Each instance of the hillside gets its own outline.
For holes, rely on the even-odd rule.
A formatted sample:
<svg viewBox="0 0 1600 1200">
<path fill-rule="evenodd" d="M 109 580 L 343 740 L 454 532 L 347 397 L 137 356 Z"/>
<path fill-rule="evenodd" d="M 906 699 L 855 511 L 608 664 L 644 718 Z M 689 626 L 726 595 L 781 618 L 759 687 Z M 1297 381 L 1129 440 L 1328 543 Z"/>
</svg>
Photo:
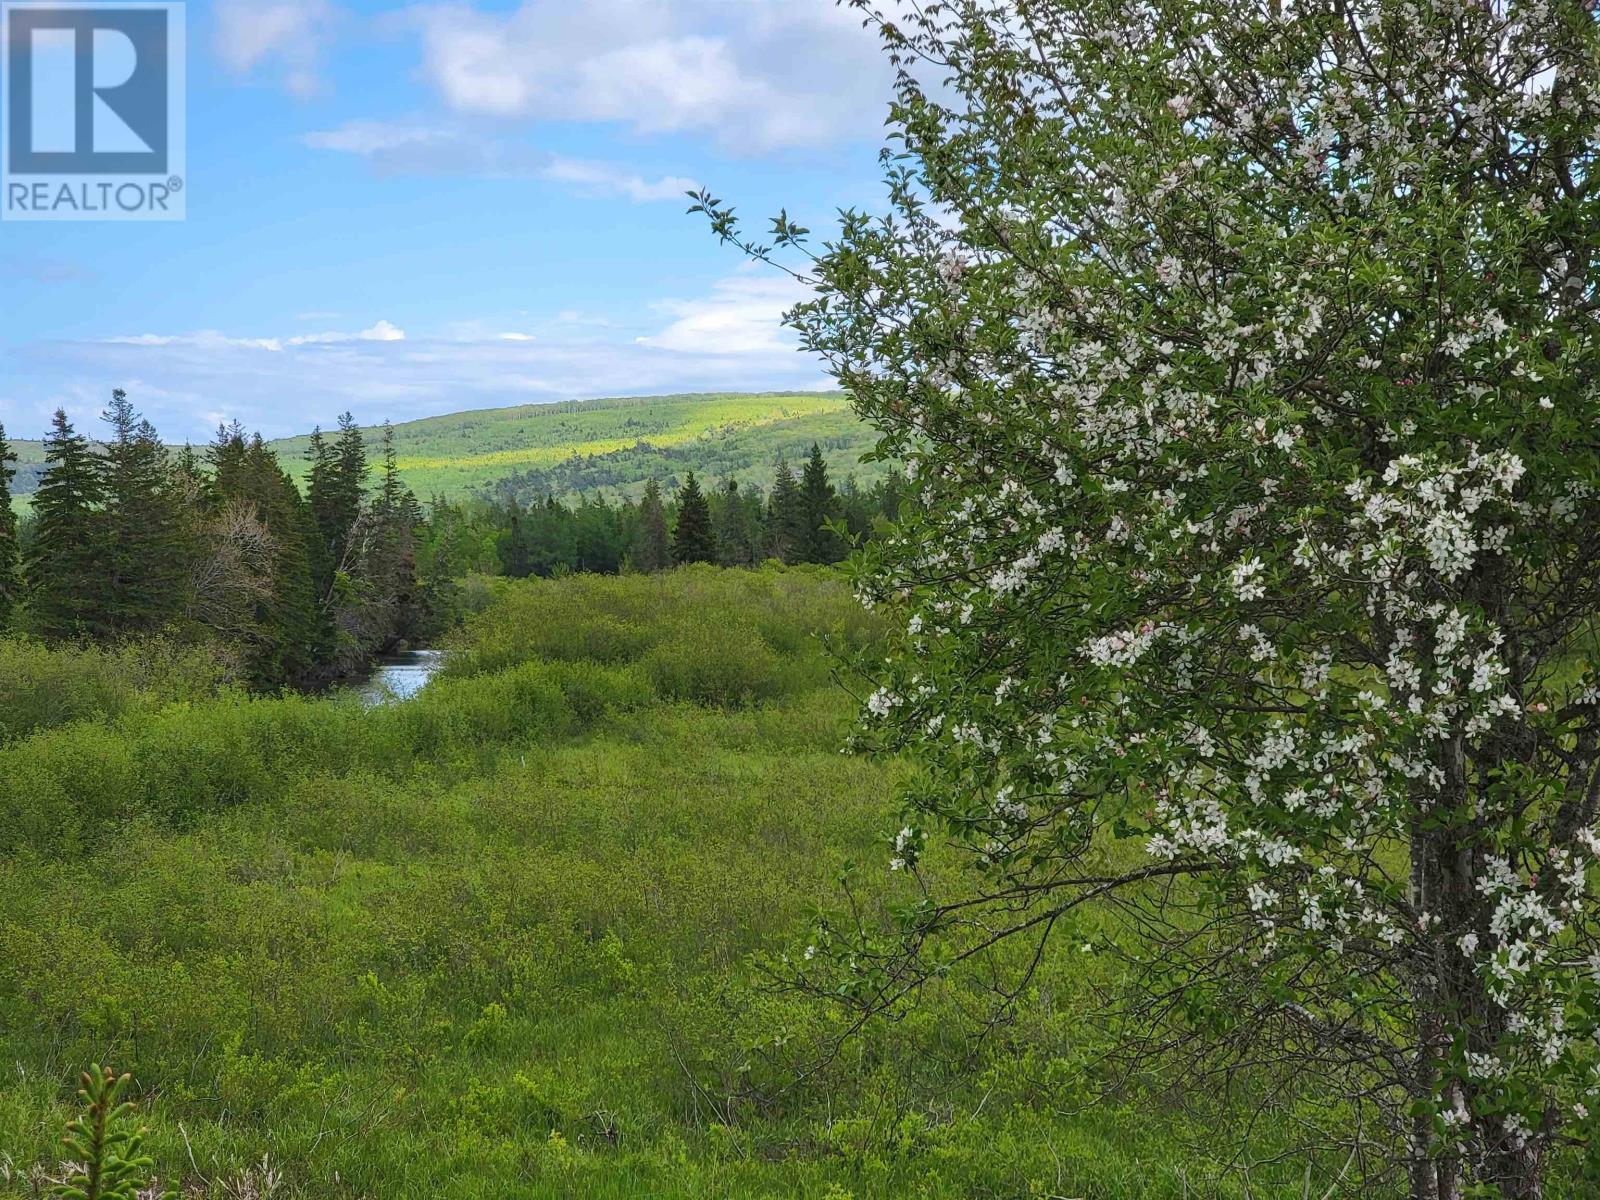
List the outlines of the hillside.
<svg viewBox="0 0 1600 1200">
<path fill-rule="evenodd" d="M 776 458 L 801 459 L 814 441 L 822 445 L 837 479 L 853 474 L 864 483 L 883 474 L 883 466 L 858 462 L 874 443 L 872 431 L 854 415 L 844 393 L 689 394 L 657 397 L 601 399 L 461 412 L 394 425 L 394 434 L 403 479 L 421 498 L 513 493 L 526 500 L 552 493 L 563 499 L 600 488 L 635 496 L 652 475 L 671 485 L 689 470 L 713 480 L 731 476 L 767 485 Z M 43 449 L 40 441 L 13 442 L 19 460 L 13 488 L 22 508 L 42 475 Z M 270 443 L 288 469 L 302 473 L 309 434 Z M 366 430 L 375 444 L 379 430 L 375 427 Z"/>
</svg>

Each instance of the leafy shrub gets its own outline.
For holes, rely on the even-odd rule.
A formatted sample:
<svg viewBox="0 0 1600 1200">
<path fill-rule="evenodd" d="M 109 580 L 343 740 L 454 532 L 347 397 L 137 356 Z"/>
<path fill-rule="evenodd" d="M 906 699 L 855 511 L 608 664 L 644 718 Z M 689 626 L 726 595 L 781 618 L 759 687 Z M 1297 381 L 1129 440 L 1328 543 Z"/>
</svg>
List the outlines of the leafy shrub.
<svg viewBox="0 0 1600 1200">
<path fill-rule="evenodd" d="M 841 578 L 823 569 L 770 566 L 754 571 L 691 567 L 654 575 L 576 577 L 558 581 L 530 580 L 506 587 L 498 603 L 469 618 L 449 658 L 445 674 L 458 677 L 488 674 L 522 662 L 642 663 L 665 695 L 720 705 L 746 698 L 769 699 L 828 683 L 828 663 L 817 653 L 820 639 L 828 639 L 847 652 L 863 649 L 882 635 L 883 621 L 858 605 Z M 696 655 L 708 665 L 703 671 L 694 666 Z"/>
<path fill-rule="evenodd" d="M 783 660 L 761 640 L 753 628 L 737 624 L 717 627 L 708 622 L 684 629 L 645 653 L 643 667 L 658 693 L 668 698 L 718 706 L 730 706 L 745 702 L 771 699 L 789 690 L 790 674 Z"/>
<path fill-rule="evenodd" d="M 232 678 L 231 668 L 213 647 L 197 647 L 157 639 L 116 648 L 46 648 L 42 643 L 19 637 L 0 639 L 0 744 L 74 721 L 114 718 L 135 709 L 152 709 L 168 702 L 207 697 Z"/>
</svg>

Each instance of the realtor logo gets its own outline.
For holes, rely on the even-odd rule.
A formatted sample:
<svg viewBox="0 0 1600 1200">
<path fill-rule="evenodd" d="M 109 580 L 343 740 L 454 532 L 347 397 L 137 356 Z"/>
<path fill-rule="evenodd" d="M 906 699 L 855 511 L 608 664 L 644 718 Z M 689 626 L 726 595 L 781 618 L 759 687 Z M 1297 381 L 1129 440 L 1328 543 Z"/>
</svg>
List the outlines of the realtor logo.
<svg viewBox="0 0 1600 1200">
<path fill-rule="evenodd" d="M 86 3 L 75 0 L 0 0 L 0 32 L 4 81 L 0 89 L 0 217 L 9 220 L 183 219 L 184 214 L 184 11 L 182 3 Z"/>
</svg>

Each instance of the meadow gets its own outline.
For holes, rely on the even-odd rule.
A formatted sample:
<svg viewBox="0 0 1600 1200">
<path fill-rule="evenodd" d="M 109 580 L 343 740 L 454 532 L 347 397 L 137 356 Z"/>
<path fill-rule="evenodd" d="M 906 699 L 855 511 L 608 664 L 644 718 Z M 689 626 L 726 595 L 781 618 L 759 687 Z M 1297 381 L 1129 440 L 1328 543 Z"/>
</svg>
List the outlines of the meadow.
<svg viewBox="0 0 1600 1200">
<path fill-rule="evenodd" d="M 447 669 L 412 701 L 365 709 L 351 695 L 250 697 L 170 648 L 162 671 L 134 652 L 41 651 L 22 641 L 0 642 L 0 680 L 36 700 L 0 734 L 0 1196 L 41 1196 L 55 1173 L 77 1072 L 94 1060 L 131 1072 L 160 1178 L 189 1197 L 1147 1197 L 1320 1195 L 1334 1169 L 1302 1164 L 1242 1161 L 1224 1178 L 1216 1160 L 1238 1130 L 1209 1124 L 1156 1076 L 1104 1099 L 1095 1065 L 1103 1036 L 1083 1015 L 1116 979 L 1092 916 L 1067 920 L 1014 1021 L 976 1036 L 983 980 L 950 978 L 899 1021 L 871 1026 L 825 1063 L 811 1057 L 840 1027 L 831 1008 L 773 985 L 786 953 L 801 953 L 813 903 L 833 900 L 847 863 L 869 909 L 906 898 L 907 880 L 884 869 L 905 763 L 840 754 L 855 711 L 843 658 L 884 632 L 831 573 L 812 568 L 728 571 L 705 567 L 647 576 L 475 581 L 462 591 L 473 612 L 448 644 Z M 1254 1152 L 1264 1161 L 1275 1143 L 1270 1123 Z"/>
</svg>

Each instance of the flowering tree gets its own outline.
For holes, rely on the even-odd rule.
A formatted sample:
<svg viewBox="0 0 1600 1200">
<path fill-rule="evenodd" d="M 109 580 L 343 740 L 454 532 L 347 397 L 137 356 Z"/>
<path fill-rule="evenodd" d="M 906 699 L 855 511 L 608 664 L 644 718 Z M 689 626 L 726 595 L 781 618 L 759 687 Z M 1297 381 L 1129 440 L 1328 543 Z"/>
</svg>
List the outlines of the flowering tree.
<svg viewBox="0 0 1600 1200">
<path fill-rule="evenodd" d="M 888 940 L 836 924 L 813 952 L 853 966 L 844 994 L 866 1011 L 891 1005 L 951 962 L 1008 939 L 1044 939 L 1070 909 L 1090 901 L 1116 906 L 1139 927 L 1146 1045 L 1271 1045 L 1322 1072 L 1350 1102 L 1383 1110 L 1415 1197 L 1454 1197 L 1478 1187 L 1535 1197 L 1551 1149 L 1589 1136 L 1600 1072 L 1596 883 L 1600 881 L 1600 681 L 1594 654 L 1600 586 L 1600 25 L 1582 0 L 948 0 L 884 13 L 856 0 L 900 67 L 886 217 L 845 213 L 839 234 L 814 255 L 786 216 L 758 246 L 719 200 L 697 196 L 715 231 L 764 259 L 801 249 L 817 296 L 791 316 L 919 483 L 920 505 L 861 565 L 864 591 L 910 618 L 866 719 L 876 744 L 915 748 L 929 772 L 912 794 L 892 865 L 915 874 L 929 837 L 951 840 L 974 860 L 968 893 L 926 896 Z"/>
</svg>

